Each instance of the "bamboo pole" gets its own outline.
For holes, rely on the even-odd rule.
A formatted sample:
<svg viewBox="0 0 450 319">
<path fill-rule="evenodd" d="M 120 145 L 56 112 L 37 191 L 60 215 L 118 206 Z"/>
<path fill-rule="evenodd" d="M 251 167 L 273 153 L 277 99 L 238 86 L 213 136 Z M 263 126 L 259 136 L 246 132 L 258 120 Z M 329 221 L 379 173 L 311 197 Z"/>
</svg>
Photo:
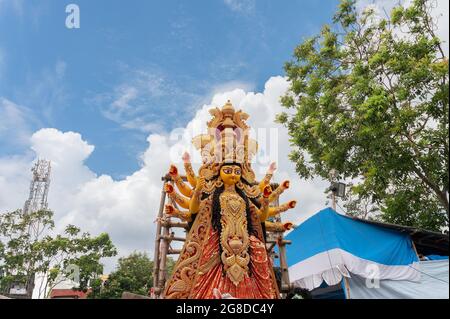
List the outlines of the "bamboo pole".
<svg viewBox="0 0 450 319">
<path fill-rule="evenodd" d="M 287 293 L 289 291 L 290 287 L 290 283 L 286 253 L 286 242 L 287 241 L 283 240 L 283 235 L 281 234 L 279 238 L 279 251 L 280 265 L 282 277 L 282 284 L 281 288 L 283 293 Z"/>
<path fill-rule="evenodd" d="M 182 228 L 187 229 L 188 227 L 188 223 L 184 222 L 177 222 L 167 221 L 163 221 L 162 224 L 164 226 L 172 228 Z"/>
<path fill-rule="evenodd" d="M 265 243 L 269 245 L 266 245 L 266 249 L 269 253 L 272 252 L 272 251 L 276 244 L 274 243 L 267 243 L 267 242 Z"/>
<path fill-rule="evenodd" d="M 173 255 L 180 254 L 182 250 L 180 249 L 169 249 L 168 254 L 172 255 L 173 253 Z"/>
<path fill-rule="evenodd" d="M 291 240 L 285 240 L 283 232 L 266 231 L 267 237 L 266 244 L 270 244 L 267 248 L 268 253 L 270 253 L 273 258 L 279 258 L 280 262 L 281 274 L 281 289 L 282 297 L 285 298 L 290 289 L 290 282 L 287 262 L 286 251 L 286 245 L 291 244 Z M 273 217 L 275 222 L 282 222 L 280 213 Z M 274 244 L 278 245 L 279 249 L 278 254 L 273 251 Z M 274 206 L 279 206 L 279 200 L 278 198 L 271 204 Z M 275 183 L 270 184 L 274 190 L 280 185 Z"/>
<path fill-rule="evenodd" d="M 157 285 L 159 294 L 163 291 L 167 278 L 167 255 L 171 254 L 175 254 L 175 250 L 170 249 L 170 241 L 185 241 L 185 239 L 180 237 L 174 237 L 170 232 L 171 227 L 188 228 L 188 223 L 182 222 L 172 222 L 170 216 L 168 218 L 161 222 L 162 234 L 160 230 L 157 234 L 157 239 L 160 244 L 160 257 L 158 261 L 159 266 L 158 272 Z M 173 181 L 169 175 L 167 175 L 162 178 L 163 182 Z M 170 203 L 176 208 L 179 206 L 173 201 L 169 199 Z M 164 211 L 164 202 L 161 203 L 160 211 Z M 187 181 L 186 176 L 181 176 L 183 181 Z"/>
<path fill-rule="evenodd" d="M 155 294 L 158 298 L 161 292 L 159 285 L 160 262 L 160 248 L 161 240 L 160 236 L 161 232 L 161 220 L 163 216 L 164 207 L 166 195 L 166 193 L 163 186 L 163 188 L 161 193 L 160 206 L 157 219 L 156 240 L 154 248 L 154 260 L 153 281 L 153 285 L 155 290 Z"/>
<path fill-rule="evenodd" d="M 170 231 L 169 227 L 165 226 L 163 226 L 163 234 L 161 237 L 162 240 L 161 245 L 161 254 L 159 270 L 158 286 L 161 290 L 165 288 L 164 287 L 166 279 L 166 267 L 167 255 L 169 247 L 169 243 Z"/>
<path fill-rule="evenodd" d="M 161 238 L 169 242 L 172 241 L 179 241 L 183 242 L 187 240 L 186 239 L 181 237 L 176 237 L 172 235 L 162 235 Z M 170 227 L 164 227 L 168 229 Z"/>
<path fill-rule="evenodd" d="M 154 269 L 154 287 L 157 288 L 158 286 L 159 269 L 160 251 L 160 245 L 161 241 L 160 237 L 161 229 L 161 219 L 163 216 L 163 210 L 165 199 L 166 193 L 163 188 L 161 195 L 160 206 L 159 213 L 158 211 L 157 224 L 156 235 L 157 235 L 155 244 L 155 248 Z"/>
</svg>

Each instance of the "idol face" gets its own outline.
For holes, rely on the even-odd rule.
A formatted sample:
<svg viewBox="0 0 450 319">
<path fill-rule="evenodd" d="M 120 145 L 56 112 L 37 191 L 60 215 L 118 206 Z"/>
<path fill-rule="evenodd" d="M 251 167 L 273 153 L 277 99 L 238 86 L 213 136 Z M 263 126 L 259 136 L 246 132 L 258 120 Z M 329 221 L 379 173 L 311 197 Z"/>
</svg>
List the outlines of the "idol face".
<svg viewBox="0 0 450 319">
<path fill-rule="evenodd" d="M 222 180 L 225 185 L 233 185 L 237 183 L 241 178 L 242 171 L 240 166 L 236 165 L 223 165 L 220 170 L 220 176 Z"/>
</svg>

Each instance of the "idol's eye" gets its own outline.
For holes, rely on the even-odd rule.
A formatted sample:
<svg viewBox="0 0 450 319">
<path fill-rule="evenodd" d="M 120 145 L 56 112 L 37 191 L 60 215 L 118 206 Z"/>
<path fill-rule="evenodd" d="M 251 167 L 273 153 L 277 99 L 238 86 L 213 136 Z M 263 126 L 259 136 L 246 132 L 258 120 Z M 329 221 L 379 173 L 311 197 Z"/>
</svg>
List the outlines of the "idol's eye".
<svg viewBox="0 0 450 319">
<path fill-rule="evenodd" d="M 235 172 L 236 175 L 241 175 L 241 170 L 240 169 L 236 169 Z"/>
<path fill-rule="evenodd" d="M 230 168 L 224 168 L 223 171 L 225 174 L 231 174 L 232 173 L 232 169 Z"/>
</svg>

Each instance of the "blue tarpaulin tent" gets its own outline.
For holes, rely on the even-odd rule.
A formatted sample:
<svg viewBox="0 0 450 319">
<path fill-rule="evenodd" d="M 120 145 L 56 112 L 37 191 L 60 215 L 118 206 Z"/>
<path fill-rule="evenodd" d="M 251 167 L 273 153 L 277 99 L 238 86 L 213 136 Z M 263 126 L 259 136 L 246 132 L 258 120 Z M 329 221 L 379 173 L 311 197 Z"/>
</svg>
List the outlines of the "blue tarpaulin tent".
<svg viewBox="0 0 450 319">
<path fill-rule="evenodd" d="M 320 286 L 324 280 L 329 286 L 336 285 L 342 280 L 342 276 L 350 277 L 349 272 L 366 278 L 377 277 L 381 279 L 407 280 L 416 281 L 420 280 L 420 272 L 416 269 L 419 261 L 408 234 L 402 233 L 357 221 L 336 212 L 330 208 L 326 208 L 311 217 L 286 236 L 286 239 L 291 240 L 292 244 L 287 251 L 287 258 L 291 281 L 301 288 L 305 288 L 310 290 Z"/>
<path fill-rule="evenodd" d="M 293 243 L 287 251 L 290 279 L 293 286 L 313 290 L 312 296 L 323 298 L 339 298 L 345 295 L 346 298 L 449 298 L 448 235 L 419 230 L 409 227 L 362 220 L 340 214 L 330 208 L 326 208 L 311 217 L 285 237 Z M 411 235 L 415 238 L 423 255 L 419 261 Z M 325 293 L 319 294 L 323 289 Z"/>
</svg>

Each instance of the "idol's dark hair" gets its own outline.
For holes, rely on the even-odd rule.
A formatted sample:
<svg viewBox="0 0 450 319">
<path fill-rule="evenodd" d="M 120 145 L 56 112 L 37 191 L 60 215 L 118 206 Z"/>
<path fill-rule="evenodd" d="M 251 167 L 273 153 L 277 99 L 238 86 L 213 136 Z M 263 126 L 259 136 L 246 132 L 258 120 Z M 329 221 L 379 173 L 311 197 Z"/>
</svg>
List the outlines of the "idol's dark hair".
<svg viewBox="0 0 450 319">
<path fill-rule="evenodd" d="M 221 219 L 221 213 L 220 196 L 223 192 L 226 186 L 222 185 L 222 186 L 215 189 L 212 196 L 212 212 L 211 221 L 213 229 L 218 232 L 220 238 L 222 230 Z M 249 235 L 256 235 L 256 231 L 254 230 L 251 215 L 250 202 L 252 202 L 256 207 L 260 208 L 260 203 L 255 199 L 247 197 L 244 191 L 238 187 L 235 188 L 237 194 L 244 200 L 245 206 L 246 215 L 247 223 L 247 230 Z M 242 166 L 238 163 L 227 163 L 222 165 Z M 244 184 L 251 185 L 248 181 L 241 177 L 241 180 Z M 219 241 L 219 250 L 220 256 L 223 250 L 222 246 Z M 219 177 L 219 175 L 212 178 L 213 180 Z"/>
</svg>

